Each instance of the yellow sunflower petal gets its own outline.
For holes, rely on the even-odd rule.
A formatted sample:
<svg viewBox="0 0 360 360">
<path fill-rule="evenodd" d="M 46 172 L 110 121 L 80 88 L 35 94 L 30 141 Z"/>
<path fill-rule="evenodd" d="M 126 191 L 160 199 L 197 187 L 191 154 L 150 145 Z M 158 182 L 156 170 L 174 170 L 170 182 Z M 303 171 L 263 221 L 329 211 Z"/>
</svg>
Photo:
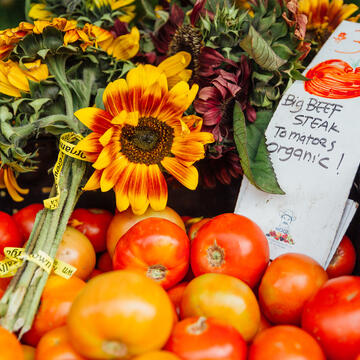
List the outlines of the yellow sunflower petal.
<svg viewBox="0 0 360 360">
<path fill-rule="evenodd" d="M 29 91 L 29 83 L 27 77 L 17 64 L 14 63 L 8 75 L 8 79 L 11 84 L 12 85 L 20 90 L 25 92 Z"/>
<path fill-rule="evenodd" d="M 103 148 L 99 141 L 99 137 L 102 136 L 97 133 L 91 133 L 88 135 L 83 139 L 79 141 L 75 148 L 77 150 L 82 150 L 86 152 L 99 153 L 102 149 Z"/>
<path fill-rule="evenodd" d="M 133 213 L 137 215 L 142 215 L 146 210 L 149 204 L 148 195 L 148 165 L 138 163 L 135 167 L 131 177 L 131 181 L 129 183 L 129 192 L 128 190 L 129 201 L 132 208 Z"/>
<path fill-rule="evenodd" d="M 177 179 L 183 185 L 191 190 L 195 190 L 197 186 L 198 182 L 198 171 L 194 166 L 186 167 L 179 163 L 176 158 L 170 157 L 165 157 L 161 162 L 165 169 Z"/>
<path fill-rule="evenodd" d="M 101 179 L 100 183 L 101 189 L 101 191 L 105 192 L 113 188 L 118 181 L 121 174 L 127 166 L 128 166 L 129 162 L 125 156 L 123 156 L 119 155 L 109 166 L 104 169 Z"/>
<path fill-rule="evenodd" d="M 111 125 L 112 118 L 111 114 L 104 110 L 92 107 L 87 107 L 76 111 L 74 115 L 86 126 L 90 129 L 96 132 L 101 133 L 105 132 Z"/>
<path fill-rule="evenodd" d="M 188 53 L 184 51 L 180 51 L 174 55 L 167 58 L 158 65 L 158 68 L 162 70 L 166 75 L 167 78 L 177 75 L 189 65 L 191 61 L 191 55 Z"/>
<path fill-rule="evenodd" d="M 114 117 L 121 113 L 122 110 L 132 111 L 129 106 L 128 93 L 129 90 L 128 85 L 125 79 L 119 79 L 115 81 L 108 84 L 104 92 L 103 96 L 103 100 L 106 110 Z"/>
<path fill-rule="evenodd" d="M 119 212 L 126 210 L 129 207 L 129 203 L 130 204 L 128 195 L 129 183 L 136 164 L 132 163 L 129 163 L 128 165 L 121 174 L 117 183 L 114 187 L 114 189 L 116 197 L 116 206 Z"/>
<path fill-rule="evenodd" d="M 112 43 L 108 46 L 106 50 L 108 54 L 113 56 L 118 60 L 127 60 L 132 58 L 138 53 L 139 49 L 139 45 L 140 35 L 139 30 L 135 27 L 133 27 L 130 33 L 125 35 L 120 36 L 114 39 L 113 39 Z"/>
<path fill-rule="evenodd" d="M 148 198 L 151 206 L 155 211 L 159 211 L 163 210 L 166 206 L 168 197 L 167 184 L 164 177 L 159 169 L 158 165 L 150 165 L 148 168 Z"/>
<path fill-rule="evenodd" d="M 44 4 L 33 4 L 28 14 L 29 17 L 35 20 L 51 20 L 51 19 L 53 15 L 50 11 L 46 10 L 46 5 Z"/>
<path fill-rule="evenodd" d="M 138 111 L 130 112 L 123 110 L 123 111 L 112 119 L 112 124 L 117 125 L 122 125 L 127 124 L 132 126 L 136 126 L 138 125 L 139 113 Z"/>
<path fill-rule="evenodd" d="M 175 139 L 172 146 L 171 152 L 177 157 L 185 161 L 194 162 L 204 158 L 204 146 L 202 143 L 193 141 L 189 141 L 185 138 L 186 139 L 179 138 L 175 138 Z"/>
<path fill-rule="evenodd" d="M 113 135 L 115 131 L 115 129 L 114 127 L 110 127 L 109 129 L 105 131 L 103 135 L 99 138 L 99 143 L 100 141 L 101 145 L 105 147 L 107 145 L 108 145 L 111 140 Z"/>
<path fill-rule="evenodd" d="M 89 179 L 83 189 L 84 191 L 88 191 L 95 190 L 99 188 L 100 188 L 100 181 L 102 173 L 102 170 L 95 170 L 94 172 Z"/>
<path fill-rule="evenodd" d="M 111 142 L 111 143 L 104 147 L 102 151 L 100 153 L 95 163 L 93 163 L 93 167 L 96 169 L 100 170 L 105 168 L 109 166 L 111 163 L 116 157 L 120 150 L 120 147 L 118 142 Z"/>
</svg>

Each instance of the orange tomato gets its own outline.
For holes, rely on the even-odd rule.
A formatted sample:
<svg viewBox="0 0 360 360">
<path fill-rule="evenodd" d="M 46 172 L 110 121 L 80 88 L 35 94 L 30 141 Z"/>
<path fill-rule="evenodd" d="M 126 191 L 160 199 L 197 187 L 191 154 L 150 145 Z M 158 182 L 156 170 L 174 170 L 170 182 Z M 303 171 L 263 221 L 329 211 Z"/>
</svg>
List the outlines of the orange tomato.
<svg viewBox="0 0 360 360">
<path fill-rule="evenodd" d="M 173 353 L 166 351 L 155 351 L 153 352 L 149 352 L 130 359 L 133 360 L 183 360 L 181 359 Z"/>
<path fill-rule="evenodd" d="M 113 271 L 113 266 L 112 259 L 109 254 L 108 252 L 105 252 L 99 256 L 97 263 L 97 269 L 98 269 L 103 272 Z"/>
<path fill-rule="evenodd" d="M 345 235 L 341 241 L 329 265 L 326 270 L 329 277 L 329 279 L 341 276 L 348 275 L 352 274 L 355 266 L 356 260 L 356 251 L 349 237 Z"/>
<path fill-rule="evenodd" d="M 184 292 L 180 308 L 180 312 L 181 318 L 196 316 L 213 317 L 218 319 L 236 328 L 247 342 L 254 337 L 258 330 L 260 322 L 260 313 L 258 304 L 255 295 L 247 284 L 236 278 L 228 275 L 209 273 L 200 276 L 194 279 L 189 283 Z"/>
<path fill-rule="evenodd" d="M 86 236 L 79 231 L 74 228 L 68 226 L 65 231 L 63 237 L 56 255 L 56 258 L 65 262 L 77 268 L 76 276 L 84 280 L 85 280 L 89 277 L 95 266 L 96 260 L 96 256 L 95 251 L 91 243 Z"/>
<path fill-rule="evenodd" d="M 138 271 L 155 281 L 166 289 L 170 288 L 183 279 L 187 272 L 189 265 L 190 247 L 190 243 L 185 231 L 171 221 L 161 218 L 152 217 L 143 220 L 134 225 L 127 233 L 123 235 L 117 243 L 113 259 L 113 264 L 114 270 L 126 269 Z"/>
<path fill-rule="evenodd" d="M 172 330 L 174 319 L 174 312 L 172 304 L 164 289 L 152 280 L 141 274 L 126 270 L 104 273 L 90 280 L 75 300 L 71 308 L 67 321 L 71 342 L 75 349 L 84 356 L 98 359 L 125 358 L 160 349 L 164 346 Z"/>
<path fill-rule="evenodd" d="M 21 344 L 24 354 L 24 360 L 35 360 L 35 353 L 36 349 L 34 347 L 27 345 Z"/>
<path fill-rule="evenodd" d="M 271 327 L 272 327 L 271 323 L 268 321 L 262 313 L 260 313 L 261 318 L 260 319 L 260 324 L 258 330 L 256 334 L 256 336 L 262 332 L 263 331 Z"/>
<path fill-rule="evenodd" d="M 36 360 L 86 360 L 86 358 L 77 353 L 72 346 L 69 340 L 69 335 L 66 325 L 52 330 L 45 334 L 41 339 L 36 349 Z"/>
<path fill-rule="evenodd" d="M 191 244 L 191 265 L 193 272 L 196 276 L 206 273 L 222 273 L 236 277 L 245 282 L 252 288 L 258 283 L 268 264 L 269 260 L 269 249 L 268 242 L 264 234 L 257 224 L 244 216 L 227 213 L 215 217 L 201 227 Z"/>
<path fill-rule="evenodd" d="M 206 360 L 210 359 L 223 360 L 246 360 L 247 348 L 245 341 L 238 331 L 233 327 L 213 318 L 197 317 L 191 317 L 183 320 L 176 324 L 172 333 L 164 349 L 174 352 L 183 360 Z"/>
<path fill-rule="evenodd" d="M 328 279 L 326 272 L 316 261 L 309 257 L 301 254 L 289 253 L 280 256 L 273 261 L 266 270 L 261 282 L 258 293 L 260 306 L 262 311 L 268 320 L 275 324 L 288 324 L 299 325 L 301 321 L 301 314 L 305 304 Z"/>
<path fill-rule="evenodd" d="M 178 315 L 180 314 L 180 306 L 185 289 L 188 284 L 188 282 L 183 282 L 181 283 L 176 285 L 172 288 L 168 290 L 167 291 L 168 295 L 174 306 L 175 310 Z"/>
<path fill-rule="evenodd" d="M 2 327 L 0 327 L 0 356 L 1 360 L 24 360 L 24 353 L 22 347 L 20 343 L 14 334 L 10 333 L 9 331 Z"/>
<path fill-rule="evenodd" d="M 149 207 L 146 212 L 142 215 L 134 215 L 131 209 L 116 214 L 113 218 L 109 226 L 107 233 L 107 248 L 109 253 L 111 257 L 113 257 L 116 245 L 119 239 L 134 225 L 138 222 L 145 219 L 149 217 L 157 217 L 164 218 L 168 220 L 173 222 L 185 230 L 185 226 L 183 221 L 179 215 L 172 209 L 168 207 L 161 211 L 155 211 Z"/>
<path fill-rule="evenodd" d="M 24 342 L 33 346 L 36 346 L 42 336 L 49 331 L 55 328 L 60 327 L 66 324 L 66 320 L 72 303 L 79 292 L 85 286 L 85 282 L 73 275 L 69 280 L 56 275 L 51 275 L 48 280 L 42 293 L 40 306 L 34 320 L 32 327 L 23 337 Z"/>
<path fill-rule="evenodd" d="M 255 338 L 249 350 L 249 355 L 248 360 L 263 360 L 267 359 L 276 360 L 292 360 L 296 359 L 307 360 L 326 360 L 321 348 L 313 337 L 303 330 L 297 327 L 289 325 L 279 325 L 265 330 Z"/>
</svg>

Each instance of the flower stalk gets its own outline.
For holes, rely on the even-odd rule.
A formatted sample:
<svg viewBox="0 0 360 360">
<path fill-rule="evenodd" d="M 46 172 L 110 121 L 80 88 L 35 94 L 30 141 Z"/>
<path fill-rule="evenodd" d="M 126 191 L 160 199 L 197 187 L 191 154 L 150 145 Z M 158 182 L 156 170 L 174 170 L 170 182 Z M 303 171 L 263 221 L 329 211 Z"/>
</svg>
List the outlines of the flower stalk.
<svg viewBox="0 0 360 360">
<path fill-rule="evenodd" d="M 27 254 L 36 254 L 40 250 L 44 252 L 54 259 L 70 216 L 77 201 L 81 193 L 81 185 L 86 169 L 86 163 L 66 156 L 60 177 L 59 186 L 61 193 L 59 205 L 55 210 L 45 209 L 38 214 L 30 237 L 25 249 Z M 3 312 L 0 321 L 1 325 L 10 331 L 15 332 L 19 331 L 20 337 L 30 329 L 39 304 L 42 292 L 48 278 L 49 274 L 33 262 L 25 261 L 12 280 L 6 292 L 1 300 L 1 308 Z M 53 186 L 52 195 L 56 192 Z"/>
</svg>

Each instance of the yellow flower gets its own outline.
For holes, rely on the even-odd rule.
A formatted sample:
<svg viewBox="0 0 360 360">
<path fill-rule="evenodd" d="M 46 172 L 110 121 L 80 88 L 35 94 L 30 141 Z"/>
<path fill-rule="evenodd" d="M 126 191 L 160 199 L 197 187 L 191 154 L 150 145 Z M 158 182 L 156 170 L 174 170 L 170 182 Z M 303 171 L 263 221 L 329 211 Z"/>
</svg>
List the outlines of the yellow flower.
<svg viewBox="0 0 360 360">
<path fill-rule="evenodd" d="M 162 70 L 165 74 L 167 78 L 169 89 L 176 85 L 180 81 L 184 81 L 188 82 L 192 74 L 192 70 L 185 68 L 190 64 L 191 60 L 191 55 L 184 51 L 180 51 L 174 55 L 167 58 L 158 65 L 158 68 Z"/>
<path fill-rule="evenodd" d="M 2 165 L 0 161 L 0 189 L 7 189 L 8 192 L 12 199 L 17 202 L 24 200 L 24 199 L 20 194 L 24 195 L 28 193 L 30 189 L 24 189 L 19 186 L 14 175 L 13 171 L 11 167 L 7 165 Z"/>
<path fill-rule="evenodd" d="M 89 33 L 94 35 L 97 40 L 97 45 L 109 54 L 118 60 L 126 60 L 131 58 L 135 56 L 139 50 L 139 46 L 140 36 L 139 30 L 134 26 L 129 34 L 124 35 L 114 38 L 112 34 L 108 31 L 101 28 L 95 26 L 91 26 L 91 30 L 89 30 Z"/>
<path fill-rule="evenodd" d="M 86 3 L 88 8 L 92 10 L 96 8 L 109 7 L 113 10 L 120 10 L 125 14 L 121 16 L 120 15 L 119 20 L 123 22 L 130 22 L 135 16 L 134 10 L 135 12 L 136 6 L 134 5 L 129 5 L 135 2 L 133 1 L 135 0 L 88 0 Z"/>
<path fill-rule="evenodd" d="M 337 26 L 344 20 L 348 19 L 349 20 L 357 21 L 358 17 L 351 19 L 348 18 L 358 10 L 358 6 L 354 4 L 344 4 L 342 0 L 299 0 L 298 6 L 299 8 L 299 12 L 308 16 L 307 30 L 314 30 L 320 32 L 330 33 L 334 31 Z"/>
<path fill-rule="evenodd" d="M 20 97 L 21 95 L 20 91 L 25 92 L 29 92 L 29 80 L 36 82 L 40 82 L 41 80 L 45 80 L 48 76 L 48 69 L 46 64 L 42 64 L 40 60 L 24 64 L 25 69 L 21 68 L 18 63 L 9 60 L 5 62 L 0 60 L 0 93 L 15 97 Z"/>
<path fill-rule="evenodd" d="M 42 4 L 33 4 L 32 3 L 31 8 L 28 14 L 29 17 L 35 20 L 51 20 L 54 16 L 50 11 L 46 10 L 46 4 L 44 3 L 40 3 Z"/>
<path fill-rule="evenodd" d="M 139 65 L 137 68 L 130 70 L 125 79 L 119 79 L 107 85 L 103 97 L 105 110 L 92 107 L 78 110 L 75 114 L 77 118 L 93 131 L 76 146 L 84 151 L 89 161 L 93 162 L 94 172 L 85 186 L 83 190 L 94 190 L 100 188 L 102 192 L 114 188 L 118 210 L 122 211 L 131 206 L 134 213 L 143 214 L 149 205 L 156 210 L 164 209 L 167 202 L 167 184 L 161 172 L 164 168 L 188 189 L 195 189 L 198 182 L 198 173 L 193 164 L 204 157 L 204 145 L 214 141 L 212 134 L 200 131 L 203 119 L 193 115 L 183 117 L 183 113 L 192 103 L 198 90 L 198 85 L 190 86 L 182 80 L 169 90 L 166 76 L 163 70 L 151 65 Z"/>
<path fill-rule="evenodd" d="M 28 34 L 31 33 L 34 26 L 32 24 L 25 22 L 21 22 L 19 26 L 15 28 L 7 29 L 0 31 L 0 59 L 7 57 L 17 43 L 24 37 Z"/>
</svg>

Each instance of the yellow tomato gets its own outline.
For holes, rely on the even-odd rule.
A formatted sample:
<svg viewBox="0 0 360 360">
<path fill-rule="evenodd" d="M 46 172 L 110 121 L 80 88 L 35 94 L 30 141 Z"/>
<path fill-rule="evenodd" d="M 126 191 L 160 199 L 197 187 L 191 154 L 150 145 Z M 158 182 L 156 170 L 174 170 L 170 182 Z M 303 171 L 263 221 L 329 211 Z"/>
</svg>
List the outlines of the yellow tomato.
<svg viewBox="0 0 360 360">
<path fill-rule="evenodd" d="M 126 270 L 121 270 L 104 273 L 90 280 L 72 304 L 67 321 L 71 342 L 76 351 L 84 356 L 99 359 L 121 359 L 151 351 L 160 350 L 165 344 L 171 332 L 174 321 L 174 312 L 171 301 L 163 288 L 144 275 Z"/>
<path fill-rule="evenodd" d="M 260 323 L 260 315 L 259 306 L 255 296 L 250 287 L 244 282 L 235 277 L 223 274 L 209 273 L 200 276 L 192 280 L 186 288 L 183 295 L 180 310 L 181 318 L 197 316 L 213 317 L 223 321 L 237 329 L 246 341 L 250 341 L 257 333 Z"/>
</svg>

